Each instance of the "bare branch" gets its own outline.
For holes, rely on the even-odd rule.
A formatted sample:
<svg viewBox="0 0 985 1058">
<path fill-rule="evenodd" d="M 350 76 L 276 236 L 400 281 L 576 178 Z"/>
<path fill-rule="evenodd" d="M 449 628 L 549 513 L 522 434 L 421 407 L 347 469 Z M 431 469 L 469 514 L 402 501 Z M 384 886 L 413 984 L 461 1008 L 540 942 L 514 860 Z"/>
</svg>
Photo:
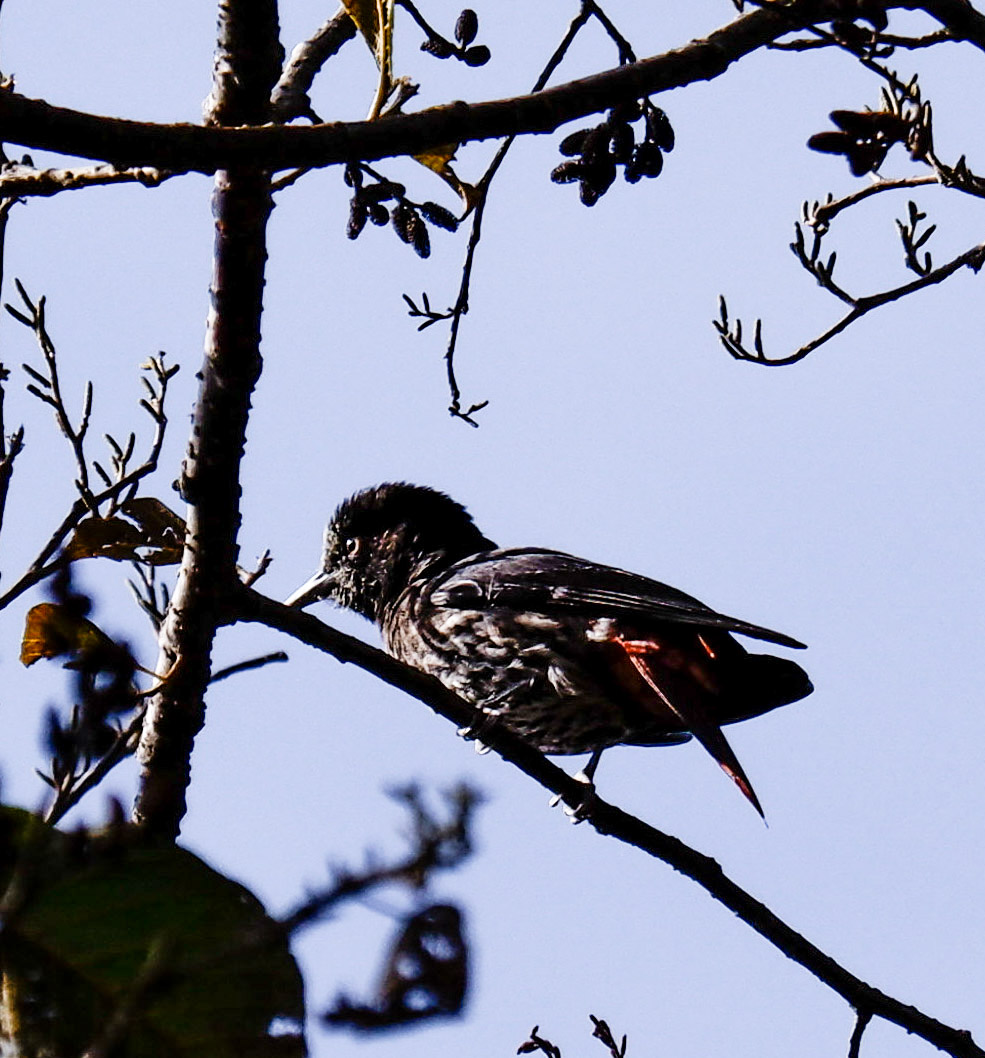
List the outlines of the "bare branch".
<svg viewBox="0 0 985 1058">
<path fill-rule="evenodd" d="M 0 596 L 0 609 L 4 608 L 30 588 L 63 567 L 66 562 L 61 558 L 52 559 L 67 537 L 85 516 L 105 502 L 115 504 L 134 495 L 141 481 L 156 470 L 164 440 L 167 423 L 164 408 L 168 383 L 178 370 L 177 365 L 165 369 L 162 353 L 146 362 L 144 368 L 153 372 L 157 383 L 156 388 L 143 378 L 152 395 L 151 400 L 141 400 L 141 404 L 155 422 L 155 431 L 147 457 L 140 466 L 127 473 L 101 491 L 91 495 L 91 504 L 80 496 L 74 503 L 60 524 L 53 532 L 26 572 Z"/>
<path fill-rule="evenodd" d="M 724 299 L 720 299 L 722 310 L 721 319 L 713 322 L 723 345 L 734 358 L 766 366 L 783 366 L 798 362 L 873 310 L 943 281 L 965 266 L 977 273 L 985 262 L 985 243 L 981 243 L 946 264 L 911 282 L 878 294 L 851 299 L 852 309 L 833 326 L 789 355 L 777 358 L 767 357 L 763 349 L 757 321 L 757 342 L 751 354 L 742 343 L 741 323 L 729 326 Z"/>
<path fill-rule="evenodd" d="M 56 791 L 54 799 L 44 814 L 45 821 L 54 825 L 91 790 L 97 786 L 115 766 L 135 752 L 142 727 L 145 708 L 141 707 L 127 726 L 118 733 L 111 747 L 99 760 L 83 773 L 66 775 L 61 783 L 55 786 Z"/>
<path fill-rule="evenodd" d="M 835 199 L 830 194 L 825 202 L 802 203 L 802 220 L 813 229 L 825 229 L 840 212 L 868 198 L 883 192 L 929 185 L 937 185 L 939 181 L 936 175 L 923 176 L 894 179 L 881 179 L 841 198 Z"/>
<path fill-rule="evenodd" d="M 482 223 L 492 181 L 517 137 L 509 136 L 502 143 L 476 186 L 477 201 L 473 210 L 471 227 L 458 295 L 446 318 L 451 320 L 449 338 L 445 356 L 447 381 L 451 400 L 448 413 L 475 427 L 479 426 L 473 415 L 487 406 L 488 401 L 474 403 L 466 409 L 461 406 L 461 393 L 456 376 L 454 360 L 462 318 L 468 312 L 470 286 L 475 254 L 482 236 Z M 538 77 L 532 90 L 534 94 L 542 92 L 553 74 L 561 63 L 581 29 L 598 10 L 597 5 L 587 0 L 572 20 L 564 36 Z M 424 329 L 426 322 L 418 330 Z"/>
<path fill-rule="evenodd" d="M 856 1017 L 856 1023 L 850 1041 L 848 1053 L 848 1058 L 860 1058 L 860 1051 L 862 1039 L 866 1028 L 871 1020 L 872 1012 L 866 1009 L 857 1010 Z"/>
<path fill-rule="evenodd" d="M 18 197 L 50 197 L 61 192 L 99 186 L 127 183 L 138 183 L 146 187 L 155 187 L 178 174 L 148 167 L 140 168 L 118 169 L 113 165 L 42 170 L 16 163 L 11 163 L 0 168 L 0 198 L 7 199 Z"/>
<path fill-rule="evenodd" d="M 289 658 L 286 652 L 278 651 L 233 664 L 215 672 L 210 679 L 210 685 L 242 672 L 249 671 L 260 668 L 272 663 L 287 662 Z"/>
<path fill-rule="evenodd" d="M 502 726 L 485 722 L 482 742 L 579 812 L 600 833 L 637 848 L 686 875 L 789 958 L 803 966 L 857 1010 L 863 1010 L 898 1025 L 957 1058 L 985 1058 L 985 1052 L 975 1044 L 969 1032 L 945 1024 L 863 982 L 776 916 L 770 909 L 727 877 L 716 861 L 596 796 L 585 805 L 585 786 Z M 385 653 L 324 624 L 313 616 L 242 588 L 231 601 L 230 619 L 258 622 L 287 633 L 341 661 L 355 664 L 409 694 L 461 728 L 488 720 L 433 678 L 403 664 Z"/>
<path fill-rule="evenodd" d="M 315 78 L 326 62 L 341 49 L 346 42 L 354 38 L 357 32 L 356 26 L 343 7 L 338 12 L 324 23 L 312 37 L 296 46 L 271 94 L 271 112 L 276 120 L 287 122 L 297 117 L 305 117 L 317 122 L 308 93 Z"/>
<path fill-rule="evenodd" d="M 98 116 L 58 107 L 8 91 L 0 92 L 0 117 L 7 142 L 110 162 L 124 167 L 149 166 L 175 172 L 214 172 L 222 167 L 241 164 L 278 169 L 331 165 L 420 153 L 429 147 L 454 142 L 459 144 L 513 135 L 550 132 L 576 118 L 606 110 L 623 100 L 647 96 L 720 76 L 730 65 L 790 31 L 791 27 L 838 17 L 839 0 L 794 0 L 785 4 L 752 11 L 706 37 L 669 52 L 530 95 L 475 104 L 458 102 L 408 115 L 398 114 L 377 121 L 327 124 L 309 127 L 283 126 L 225 128 L 184 124 L 160 125 Z M 889 6 L 923 9 L 949 27 L 955 36 L 985 50 L 985 17 L 960 0 L 906 0 Z"/>
<path fill-rule="evenodd" d="M 258 158 L 250 157 L 216 175 L 213 199 L 215 242 L 212 279 L 212 306 L 208 321 L 205 355 L 193 417 L 192 440 L 180 476 L 180 491 L 188 504 L 187 535 L 194 546 L 186 546 L 176 587 L 160 630 L 158 672 L 169 674 L 148 704 L 140 745 L 141 777 L 133 818 L 150 836 L 168 841 L 176 839 L 186 807 L 185 793 L 190 777 L 190 758 L 196 735 L 205 721 L 204 695 L 211 675 L 211 652 L 219 615 L 219 601 L 229 585 L 237 585 L 237 536 L 240 525 L 240 470 L 252 393 L 261 373 L 260 324 L 266 255 L 266 229 L 272 206 L 269 175 Z M 206 108 L 209 122 L 219 126 L 259 125 L 270 119 L 270 98 L 282 64 L 276 0 L 226 0 L 220 6 L 219 32 L 212 89 Z"/>
</svg>

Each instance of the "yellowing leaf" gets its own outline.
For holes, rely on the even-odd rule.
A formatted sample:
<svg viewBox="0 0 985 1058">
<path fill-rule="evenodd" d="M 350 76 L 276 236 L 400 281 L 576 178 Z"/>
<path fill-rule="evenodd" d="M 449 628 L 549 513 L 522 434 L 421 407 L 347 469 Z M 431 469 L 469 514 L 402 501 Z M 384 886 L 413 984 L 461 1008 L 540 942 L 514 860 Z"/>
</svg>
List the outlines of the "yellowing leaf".
<svg viewBox="0 0 985 1058">
<path fill-rule="evenodd" d="M 431 148 L 414 156 L 415 160 L 435 172 L 441 174 L 447 167 L 449 162 L 454 159 L 458 148 L 458 144 L 448 144 Z"/>
<path fill-rule="evenodd" d="M 378 55 L 378 44 L 380 25 L 380 6 L 377 0 L 343 0 L 343 4 L 348 14 L 366 41 L 374 55 Z"/>
<path fill-rule="evenodd" d="M 391 93 L 393 86 L 392 59 L 392 44 L 394 0 L 343 0 L 344 7 L 366 41 L 376 60 L 379 71 L 378 84 L 367 120 L 374 120 L 379 116 L 385 102 Z"/>
<path fill-rule="evenodd" d="M 68 608 L 55 603 L 42 603 L 31 608 L 26 617 L 20 659 L 25 666 L 29 666 L 41 658 L 52 658 L 68 654 L 83 653 L 103 647 L 114 647 L 113 641 L 93 623 L 72 613 Z"/>
</svg>

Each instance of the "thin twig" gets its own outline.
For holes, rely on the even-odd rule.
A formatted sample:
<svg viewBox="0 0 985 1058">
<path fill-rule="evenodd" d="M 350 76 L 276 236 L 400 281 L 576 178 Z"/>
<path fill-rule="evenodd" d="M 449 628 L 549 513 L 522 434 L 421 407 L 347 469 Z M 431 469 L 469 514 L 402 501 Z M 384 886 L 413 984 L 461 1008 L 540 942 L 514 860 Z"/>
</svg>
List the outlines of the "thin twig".
<svg viewBox="0 0 985 1058">
<path fill-rule="evenodd" d="M 924 276 L 888 291 L 852 300 L 853 308 L 833 326 L 789 355 L 778 358 L 769 358 L 764 354 L 758 335 L 759 324 L 757 322 L 757 340 L 754 352 L 749 352 L 742 343 L 741 329 L 730 328 L 727 318 L 713 323 L 725 348 L 736 359 L 767 366 L 783 366 L 798 362 L 873 310 L 930 286 L 940 283 L 963 267 L 970 267 L 976 274 L 985 262 L 985 243 L 981 243 Z"/>
<path fill-rule="evenodd" d="M 472 416 L 487 405 L 487 401 L 476 403 L 465 409 L 461 406 L 461 394 L 456 375 L 454 360 L 462 317 L 468 312 L 470 286 L 475 254 L 482 235 L 482 222 L 491 183 L 516 139 L 516 135 L 510 135 L 501 143 L 489 165 L 476 185 L 477 199 L 474 209 L 458 295 L 450 315 L 450 333 L 445 355 L 447 381 L 451 400 L 448 413 L 475 427 L 479 425 Z M 532 95 L 541 92 L 564 58 L 579 32 L 595 13 L 596 5 L 589 0 L 585 0 L 579 12 L 572 20 L 564 36 L 538 77 L 532 90 Z"/>
<path fill-rule="evenodd" d="M 956 37 L 947 29 L 942 29 L 923 36 L 913 37 L 880 33 L 878 35 L 878 46 L 892 49 L 899 48 L 909 50 L 923 49 L 943 43 L 960 43 L 960 39 Z M 792 41 L 776 41 L 766 46 L 770 49 L 796 52 L 843 46 L 838 40 L 816 38 L 799 38 Z"/>
<path fill-rule="evenodd" d="M 272 194 L 283 190 L 291 186 L 307 174 L 312 171 L 312 167 L 301 167 L 292 170 L 284 175 L 272 180 L 270 184 L 270 190 Z"/>
<path fill-rule="evenodd" d="M 848 1058 L 860 1058 L 860 1051 L 862 1039 L 866 1028 L 871 1020 L 872 1012 L 866 1009 L 857 1010 L 856 1017 L 856 1021 L 850 1041 L 848 1053 Z"/>
<path fill-rule="evenodd" d="M 939 180 L 936 175 L 892 179 L 881 179 L 839 199 L 829 197 L 827 201 L 813 203 L 810 207 L 805 201 L 802 212 L 804 221 L 813 228 L 830 224 L 831 220 L 841 212 L 857 203 L 882 192 L 931 185 L 939 185 Z"/>
<path fill-rule="evenodd" d="M 24 369 L 36 382 L 27 386 L 28 391 L 52 408 L 57 424 L 72 448 L 78 474 L 75 484 L 82 500 L 90 511 L 95 512 L 95 502 L 89 484 L 89 470 L 85 450 L 85 441 L 90 421 L 93 394 L 92 383 L 86 382 L 82 411 L 78 426 L 73 425 L 62 394 L 57 359 L 57 351 L 46 326 L 46 300 L 44 296 L 33 302 L 21 282 L 15 279 L 15 284 L 29 315 L 25 315 L 8 304 L 6 308 L 11 315 L 32 329 L 47 369 L 46 373 L 39 372 L 25 364 Z"/>
<path fill-rule="evenodd" d="M 81 497 L 77 499 L 24 574 L 0 597 L 0 609 L 4 608 L 27 590 L 64 566 L 65 559 L 52 559 L 68 535 L 91 510 L 106 502 L 114 503 L 122 497 L 131 498 L 140 481 L 156 471 L 164 441 L 167 424 L 164 408 L 168 383 L 177 371 L 177 366 L 165 369 L 160 357 L 151 357 L 149 362 L 159 386 L 150 399 L 141 401 L 141 405 L 155 421 L 155 431 L 148 455 L 142 464 L 99 492 L 91 495 L 91 504 Z"/>
<path fill-rule="evenodd" d="M 99 784 L 115 766 L 135 752 L 143 721 L 145 707 L 140 707 L 129 724 L 117 734 L 112 746 L 90 769 L 81 776 L 68 776 L 65 783 L 56 792 L 54 800 L 44 814 L 45 822 L 54 825 L 92 789 Z"/>
<path fill-rule="evenodd" d="M 210 679 L 210 685 L 218 682 L 238 673 L 257 669 L 272 663 L 285 662 L 289 660 L 288 654 L 283 651 L 278 651 L 239 662 L 216 671 Z"/>
<path fill-rule="evenodd" d="M 8 439 L 5 432 L 6 428 L 4 414 L 5 384 L 9 377 L 9 371 L 0 363 L 0 529 L 2 527 L 14 462 L 23 449 L 24 435 L 24 425 L 19 426 Z M 5 238 L 10 212 L 19 199 L 10 199 L 0 203 L 0 294 L 2 294 L 5 258 Z"/>
</svg>

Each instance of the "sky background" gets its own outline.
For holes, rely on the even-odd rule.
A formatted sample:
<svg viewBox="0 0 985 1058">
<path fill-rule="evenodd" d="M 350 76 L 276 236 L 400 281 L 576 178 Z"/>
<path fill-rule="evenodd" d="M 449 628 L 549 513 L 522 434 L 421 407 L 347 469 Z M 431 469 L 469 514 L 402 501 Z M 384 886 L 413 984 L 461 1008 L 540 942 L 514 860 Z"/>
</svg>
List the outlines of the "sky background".
<svg viewBox="0 0 985 1058">
<path fill-rule="evenodd" d="M 731 360 L 711 329 L 720 292 L 748 326 L 762 314 L 767 353 L 787 353 L 837 318 L 838 308 L 787 251 L 802 199 L 861 188 L 843 160 L 804 147 L 832 110 L 878 103 L 878 84 L 843 55 L 758 54 L 717 80 L 661 96 L 679 142 L 659 180 L 615 187 L 593 210 L 548 180 L 562 133 L 518 142 L 493 187 L 457 361 L 464 402 L 490 400 L 477 431 L 446 415 L 442 326 L 417 334 L 400 294 L 452 304 L 466 239 L 435 230 L 432 259 L 423 263 L 386 228 L 346 241 L 347 195 L 339 169 L 315 172 L 278 197 L 270 228 L 263 357 L 244 467 L 243 565 L 269 547 L 276 560 L 259 587 L 281 599 L 316 569 L 324 521 L 344 495 L 386 479 L 440 487 L 467 505 L 486 534 L 503 545 L 545 545 L 638 571 L 684 589 L 716 608 L 804 639 L 814 695 L 728 732 L 765 807 L 768 829 L 700 747 L 610 750 L 597 774 L 600 795 L 715 857 L 733 878 L 865 981 L 985 1039 L 981 983 L 985 952 L 982 663 L 983 298 L 972 273 L 869 317 L 798 366 L 770 370 Z M 512 1055 L 535 1024 L 570 1057 L 605 1053 L 590 1037 L 590 1012 L 629 1036 L 629 1055 L 829 1058 L 846 1052 L 854 1016 L 845 1004 L 671 869 L 548 810 L 546 793 L 493 755 L 478 757 L 442 718 L 363 673 L 258 627 L 222 631 L 217 665 L 284 648 L 291 662 L 217 684 L 196 749 L 183 843 L 283 912 L 339 862 L 359 866 L 368 850 L 397 855 L 403 816 L 384 791 L 413 778 L 438 791 L 465 777 L 485 792 L 476 855 L 462 871 L 437 879 L 431 896 L 463 904 L 474 949 L 471 1001 L 464 1020 L 370 1041 L 312 1031 L 314 1056 Z M 157 188 L 99 188 L 15 207 L 8 227 L 4 300 L 16 275 L 32 295 L 45 294 L 67 393 L 95 382 L 94 434 L 150 431 L 139 410 L 138 364 L 159 349 L 182 366 L 168 407 L 172 425 L 160 471 L 146 491 L 172 504 L 201 355 L 212 244 L 208 178 L 190 175 Z M 210 4 L 6 0 L 0 25 L 0 66 L 24 93 L 61 105 L 141 119 L 197 121 L 209 86 L 215 15 Z M 494 59 L 478 71 L 424 55 L 408 18 L 398 20 L 396 71 L 422 81 L 420 104 L 502 97 L 529 89 L 577 8 L 573 0 L 532 5 L 512 0 L 480 8 L 480 35 Z M 14 370 L 6 402 L 7 429 L 25 423 L 27 447 L 17 463 L 0 546 L 2 580 L 11 584 L 73 500 L 71 455 L 43 407 L 22 391 L 17 364 L 39 362 L 29 333 L 6 315 L 0 322 L 0 359 Z M 68 686 L 55 663 L 18 664 L 20 625 L 38 590 L 0 613 L 2 770 L 6 800 L 36 806 L 42 713 Z M 367 995 L 394 923 L 377 910 L 354 904 L 298 941 L 312 1011 L 328 1006 L 339 989 Z M 985 168 L 974 100 L 981 94 L 982 54 L 952 47 L 894 59 L 902 75 L 917 70 L 935 108 L 937 153 Z M 906 280 L 892 218 L 905 215 L 906 195 L 850 211 L 829 237 L 844 287 L 867 293 Z M 655 5 L 610 0 L 605 8 L 641 55 L 658 54 L 735 17 L 727 0 Z M 354 40 L 319 80 L 313 105 L 327 121 L 365 116 L 376 80 L 370 53 Z M 83 572 L 103 628 L 129 637 L 145 664 L 157 656 L 150 628 L 128 599 L 125 568 L 108 562 Z M 940 262 L 978 242 L 981 204 L 933 189 L 917 197 L 940 227 L 930 245 Z M 866 1031 L 864 1058 L 928 1056 L 933 1048 L 880 1021 Z M 456 206 L 450 191 L 411 162 L 380 163 L 413 197 Z M 614 48 L 591 27 L 556 81 L 614 65 Z M 296 0 L 281 6 L 287 50 L 331 13 L 330 6 Z M 477 178 L 495 145 L 464 148 L 456 166 L 464 179 Z M 372 627 L 322 605 L 317 615 L 377 643 Z M 449 34 L 459 7 L 429 0 L 424 11 Z M 103 789 L 132 800 L 135 770 L 127 765 Z M 915 172 L 897 147 L 883 173 Z M 102 791 L 87 802 L 80 818 L 104 818 Z M 389 906 L 410 908 L 406 894 L 387 893 Z"/>
</svg>

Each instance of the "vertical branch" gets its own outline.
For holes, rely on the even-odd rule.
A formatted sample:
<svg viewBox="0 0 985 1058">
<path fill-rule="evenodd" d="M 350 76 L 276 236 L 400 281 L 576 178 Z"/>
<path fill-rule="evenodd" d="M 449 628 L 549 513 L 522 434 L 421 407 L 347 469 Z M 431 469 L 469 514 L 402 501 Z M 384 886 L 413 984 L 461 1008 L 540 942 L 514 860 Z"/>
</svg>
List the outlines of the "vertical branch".
<svg viewBox="0 0 985 1058">
<path fill-rule="evenodd" d="M 241 520 L 239 476 L 252 393 L 261 372 L 260 325 L 266 256 L 266 227 L 272 205 L 268 172 L 247 165 L 217 172 L 213 192 L 215 236 L 211 298 L 203 363 L 190 440 L 181 476 L 181 491 L 188 505 L 185 552 L 177 583 L 160 631 L 159 673 L 168 674 L 160 692 L 150 700 L 138 750 L 143 770 L 133 817 L 154 837 L 172 841 L 177 836 L 186 807 L 185 793 L 190 777 L 190 759 L 195 737 L 205 721 L 205 690 L 210 678 L 212 642 L 224 615 L 223 600 L 236 576 L 237 536 Z M 276 0 L 220 0 L 218 41 L 211 94 L 205 106 L 210 124 L 237 126 L 264 124 L 269 118 L 270 96 L 282 63 Z"/>
</svg>

